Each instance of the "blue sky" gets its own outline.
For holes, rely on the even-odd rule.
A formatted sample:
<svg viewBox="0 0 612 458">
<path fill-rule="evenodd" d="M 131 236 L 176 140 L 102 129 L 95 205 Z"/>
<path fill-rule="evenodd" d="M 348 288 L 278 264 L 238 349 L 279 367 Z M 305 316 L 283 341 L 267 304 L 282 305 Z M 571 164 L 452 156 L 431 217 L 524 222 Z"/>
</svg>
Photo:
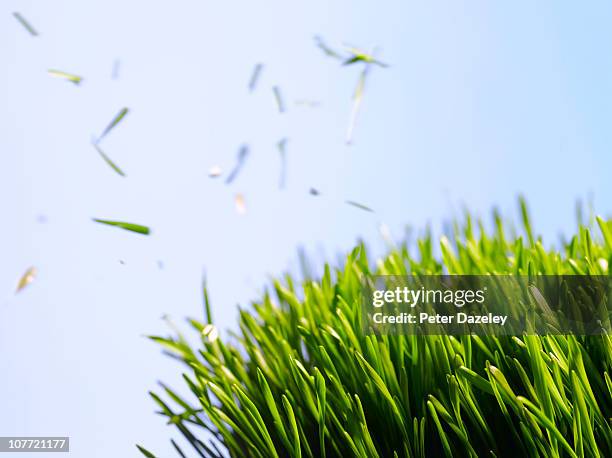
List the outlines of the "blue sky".
<svg viewBox="0 0 612 458">
<path fill-rule="evenodd" d="M 612 5 L 601 2 L 511 2 L 449 2 L 366 1 L 254 2 L 190 0 L 160 2 L 4 0 L 0 8 L 0 146 L 0 206 L 4 218 L 0 240 L 0 435 L 71 435 L 73 456 L 137 456 L 133 443 L 142 443 L 162 456 L 169 455 L 172 430 L 152 413 L 155 407 L 146 394 L 158 380 L 177 381 L 177 367 L 141 335 L 167 332 L 161 316 L 168 313 L 176 322 L 202 313 L 199 285 L 203 268 L 207 272 L 216 321 L 224 329 L 234 325 L 236 306 L 257 298 L 271 277 L 294 265 L 301 245 L 316 259 L 332 259 L 362 237 L 380 251 L 379 225 L 384 222 L 398 238 L 407 224 L 419 229 L 430 223 L 435 229 L 465 206 L 485 217 L 494 205 L 513 218 L 519 192 L 527 196 L 536 225 L 549 244 L 573 230 L 575 200 L 592 195 L 596 211 L 611 215 L 612 75 Z M 315 48 L 313 36 L 320 35 L 330 44 L 345 42 L 364 47 L 379 45 L 381 58 L 392 66 L 371 72 L 351 148 L 344 144 L 358 67 L 342 67 Z M 132 111 L 104 141 L 103 148 L 127 173 L 127 179 L 113 174 L 89 144 L 124 105 Z M 251 153 L 241 174 L 230 187 L 206 175 L 212 164 L 229 170 L 242 143 L 251 144 Z M 125 220 L 150 225 L 154 233 L 147 238 L 93 223 L 91 217 Z M 287 136 L 288 173 L 286 190 L 278 190 L 279 164 L 276 142 Z M 32 264 L 39 269 L 38 280 L 16 297 L 13 293 L 17 279 Z M 50 67 L 83 75 L 80 88 L 46 75 Z M 13 19 L 12 11 L 20 11 L 41 33 L 34 39 Z M 256 92 L 248 94 L 247 83 L 257 61 L 265 64 Z M 271 90 L 276 84 L 282 89 L 288 109 L 279 115 Z M 238 191 L 246 196 L 247 215 L 236 215 L 232 199 Z M 343 204 L 346 199 L 362 202 L 376 210 L 373 215 Z M 122 61 L 118 80 L 110 78 L 115 58 Z M 317 108 L 294 105 L 299 98 L 320 102 Z M 310 186 L 321 190 L 319 198 L 308 195 Z"/>
</svg>

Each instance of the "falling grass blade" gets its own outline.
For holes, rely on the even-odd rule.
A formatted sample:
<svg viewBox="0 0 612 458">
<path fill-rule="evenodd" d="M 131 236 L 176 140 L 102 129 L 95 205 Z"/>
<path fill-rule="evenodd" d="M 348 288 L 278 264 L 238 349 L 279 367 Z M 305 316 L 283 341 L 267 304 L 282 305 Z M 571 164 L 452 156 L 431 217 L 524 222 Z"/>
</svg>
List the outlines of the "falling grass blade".
<svg viewBox="0 0 612 458">
<path fill-rule="evenodd" d="M 100 141 L 110 133 L 123 119 L 129 112 L 129 109 L 124 107 L 119 112 L 113 119 L 100 136 L 98 140 L 98 142 Z"/>
<path fill-rule="evenodd" d="M 348 46 L 350 47 L 346 47 L 351 56 L 343 62 L 343 65 L 349 65 L 362 62 L 369 64 L 374 64 L 384 68 L 388 67 L 388 64 L 381 62 L 375 56 L 376 48 L 372 53 L 368 53 L 358 48 L 352 47 Z"/>
<path fill-rule="evenodd" d="M 93 145 L 99 154 L 108 165 L 119 175 L 123 177 L 125 177 L 126 176 L 124 172 L 104 153 L 98 145 L 94 143 Z"/>
<path fill-rule="evenodd" d="M 50 75 L 57 78 L 63 79 L 72 83 L 76 85 L 78 85 L 82 82 L 83 78 L 82 77 L 75 74 L 53 69 L 49 69 L 48 71 L 49 75 Z"/>
<path fill-rule="evenodd" d="M 26 270 L 26 271 L 22 276 L 18 282 L 18 284 L 15 293 L 18 293 L 34 281 L 38 273 L 37 267 L 32 266 Z"/>
<path fill-rule="evenodd" d="M 235 197 L 235 207 L 238 214 L 243 215 L 246 213 L 246 205 L 244 197 L 242 194 L 237 194 Z"/>
<path fill-rule="evenodd" d="M 273 92 L 279 113 L 284 113 L 285 111 L 285 106 L 283 97 L 279 87 L 278 86 L 274 86 L 273 88 Z"/>
<path fill-rule="evenodd" d="M 20 24 L 33 36 L 38 36 L 38 33 L 30 23 L 18 12 L 14 12 L 13 15 Z"/>
<path fill-rule="evenodd" d="M 280 165 L 281 169 L 280 174 L 279 185 L 280 189 L 285 189 L 286 173 L 286 150 L 287 138 L 283 138 L 278 142 L 277 146 L 279 151 L 280 157 Z"/>
<path fill-rule="evenodd" d="M 314 39 L 316 44 L 318 48 L 322 51 L 328 56 L 333 58 L 342 60 L 343 56 L 339 53 L 327 45 L 321 37 L 315 35 Z"/>
<path fill-rule="evenodd" d="M 436 427 L 444 452 L 447 457 L 451 457 L 453 456 L 449 442 L 446 434 L 437 415 L 435 407 L 431 401 L 427 401 L 427 405 L 428 409 Z"/>
<path fill-rule="evenodd" d="M 353 103 L 348 129 L 347 128 L 346 142 L 349 146 L 353 141 L 354 131 L 357 119 L 360 109 L 363 98 L 365 87 L 366 80 L 369 72 L 369 65 L 366 65 L 359 77 L 355 90 L 353 97 Z"/>
<path fill-rule="evenodd" d="M 263 69 L 263 64 L 261 63 L 257 63 L 259 64 L 256 64 L 253 70 L 251 77 L 249 81 L 249 91 L 252 92 L 255 90 Z"/>
<path fill-rule="evenodd" d="M 239 173 L 244 165 L 249 153 L 249 149 L 248 145 L 242 145 L 238 152 L 237 161 L 235 166 L 231 173 L 227 176 L 225 183 L 228 184 L 232 183 Z"/>
<path fill-rule="evenodd" d="M 354 201 L 348 200 L 344 202 L 349 205 L 350 205 L 362 210 L 369 212 L 374 212 L 374 210 L 367 206 L 363 204 Z"/>
<path fill-rule="evenodd" d="M 107 220 L 94 218 L 93 221 L 103 224 L 120 228 L 129 231 L 145 235 L 150 235 L 150 228 L 142 225 L 125 222 Z"/>
</svg>

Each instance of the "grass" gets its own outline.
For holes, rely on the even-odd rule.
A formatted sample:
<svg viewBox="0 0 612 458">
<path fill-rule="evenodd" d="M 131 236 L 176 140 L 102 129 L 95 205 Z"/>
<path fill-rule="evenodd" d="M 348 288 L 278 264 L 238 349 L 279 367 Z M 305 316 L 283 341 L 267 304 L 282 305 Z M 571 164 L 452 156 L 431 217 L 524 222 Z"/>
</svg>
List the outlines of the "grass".
<svg viewBox="0 0 612 458">
<path fill-rule="evenodd" d="M 455 224 L 452 239 L 442 237 L 437 250 L 431 234 L 418 239 L 414 250 L 406 244 L 393 248 L 383 259 L 372 262 L 363 243 L 356 247 L 338 269 L 325 264 L 321 278 L 298 281 L 288 275 L 274 283 L 272 290 L 248 310 L 240 310 L 239 331 L 229 343 L 219 339 L 213 325 L 206 291 L 207 322 L 189 321 L 202 340 L 195 348 L 180 333 L 172 337 L 151 337 L 185 365 L 184 381 L 192 395 L 183 398 L 164 384 L 161 394 L 151 393 L 163 416 L 182 433 L 195 456 L 274 457 L 387 457 L 490 456 L 601 457 L 612 456 L 612 337 L 563 335 L 498 337 L 490 336 L 370 336 L 361 332 L 360 281 L 361 276 L 416 273 L 431 274 L 553 274 L 608 275 L 612 256 L 612 223 L 599 218 L 592 226 L 579 226 L 579 232 L 557 250 L 547 249 L 532 229 L 525 204 L 521 202 L 524 236 L 511 235 L 499 216 L 494 215 L 494 229 L 487 234 L 482 223 L 467 217 L 463 225 Z M 188 454 L 172 441 L 179 457 Z"/>
</svg>

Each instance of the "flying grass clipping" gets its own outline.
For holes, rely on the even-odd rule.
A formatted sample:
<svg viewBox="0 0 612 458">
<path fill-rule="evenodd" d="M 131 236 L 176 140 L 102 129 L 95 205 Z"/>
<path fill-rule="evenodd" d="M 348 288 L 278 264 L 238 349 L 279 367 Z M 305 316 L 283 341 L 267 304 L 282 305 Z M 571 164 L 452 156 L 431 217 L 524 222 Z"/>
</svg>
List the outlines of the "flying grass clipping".
<svg viewBox="0 0 612 458">
<path fill-rule="evenodd" d="M 39 35 L 36 29 L 18 12 L 14 12 L 13 15 L 17 21 L 21 24 L 26 31 L 28 31 L 30 35 L 35 37 Z"/>
<path fill-rule="evenodd" d="M 148 235 L 152 232 L 149 227 L 143 225 L 125 222 L 108 220 L 102 219 L 93 218 L 93 221 L 98 223 L 115 227 L 128 231 L 144 235 Z"/>
<path fill-rule="evenodd" d="M 126 107 L 120 110 L 117 114 L 111 121 L 98 138 L 97 143 L 98 143 L 110 133 L 125 117 L 129 113 L 129 109 Z"/>
<path fill-rule="evenodd" d="M 315 36 L 315 43 L 324 54 L 330 57 L 340 61 L 342 66 L 351 66 L 357 64 L 363 64 L 363 67 L 359 75 L 352 99 L 352 106 L 345 140 L 347 145 L 351 145 L 353 142 L 355 128 L 362 103 L 367 79 L 370 73 L 370 69 L 373 64 L 382 68 L 387 68 L 389 65 L 381 61 L 375 56 L 376 52 L 376 47 L 370 53 L 353 46 L 342 45 L 343 51 L 338 51 L 327 45 L 321 37 Z"/>
<path fill-rule="evenodd" d="M 104 152 L 99 146 L 97 143 L 94 143 L 93 146 L 101 157 L 114 172 L 120 176 L 125 177 L 126 177 L 126 175 L 121 168 L 118 167 Z"/>
<path fill-rule="evenodd" d="M 48 72 L 49 75 L 56 78 L 63 79 L 76 85 L 80 85 L 84 78 L 75 74 L 62 71 L 54 69 L 49 69 Z"/>
<path fill-rule="evenodd" d="M 38 275 L 38 271 L 36 267 L 32 266 L 33 267 L 28 268 L 19 280 L 16 289 L 15 293 L 19 293 L 34 281 Z"/>
<path fill-rule="evenodd" d="M 259 64 L 256 64 L 253 70 L 248 86 L 249 92 L 254 92 L 256 88 L 260 78 L 262 72 L 264 67 L 262 63 L 257 63 Z"/>
<path fill-rule="evenodd" d="M 235 166 L 226 179 L 226 184 L 231 184 L 236 178 L 242 169 L 249 154 L 249 146 L 245 144 L 240 147 L 237 156 L 236 164 Z"/>
</svg>

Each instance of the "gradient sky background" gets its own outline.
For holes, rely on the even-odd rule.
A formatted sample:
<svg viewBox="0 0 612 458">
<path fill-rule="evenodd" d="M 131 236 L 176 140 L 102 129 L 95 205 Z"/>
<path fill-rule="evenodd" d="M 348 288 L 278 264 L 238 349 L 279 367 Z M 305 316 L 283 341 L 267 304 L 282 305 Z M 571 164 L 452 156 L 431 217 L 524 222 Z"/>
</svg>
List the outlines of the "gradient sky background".
<svg viewBox="0 0 612 458">
<path fill-rule="evenodd" d="M 142 2 L 62 0 L 2 1 L 0 10 L 0 154 L 0 207 L 3 217 L 0 246 L 0 435 L 70 435 L 73 457 L 137 456 L 136 441 L 162 456 L 171 456 L 169 438 L 178 436 L 158 415 L 147 393 L 159 379 L 175 383 L 178 367 L 142 335 L 168 332 L 160 317 L 166 312 L 182 325 L 184 316 L 202 317 L 200 286 L 202 270 L 206 268 L 217 324 L 225 329 L 234 325 L 237 305 L 258 297 L 270 277 L 295 265 L 300 244 L 318 261 L 349 249 L 359 235 L 380 251 L 379 225 L 384 221 L 398 238 L 407 224 L 421 230 L 430 222 L 434 228 L 466 206 L 485 217 L 494 205 L 515 218 L 517 193 L 527 195 L 536 225 L 549 246 L 574 229 L 575 200 L 592 195 L 596 211 L 608 216 L 612 213 L 612 28 L 612 5 L 608 2 L 453 2 L 363 1 L 255 2 L 188 0 Z M 340 66 L 317 50 L 312 36 L 321 35 L 331 44 L 346 41 L 366 48 L 378 44 L 389 69 L 373 68 L 351 148 L 343 143 L 359 68 Z M 132 111 L 102 145 L 127 174 L 125 180 L 111 172 L 89 143 L 124 105 Z M 206 175 L 213 164 L 230 169 L 241 143 L 251 144 L 251 154 L 242 173 L 230 187 Z M 92 223 L 92 216 L 149 224 L 154 234 L 145 237 Z M 279 161 L 276 144 L 281 137 L 289 137 L 287 189 L 278 191 Z M 38 280 L 16 297 L 13 293 L 18 278 L 32 264 L 39 269 Z M 76 73 L 86 78 L 80 88 L 47 75 L 49 67 Z M 249 95 L 246 84 L 257 61 L 266 64 L 256 92 Z M 20 11 L 41 33 L 34 39 L 13 19 L 12 11 Z M 279 84 L 289 110 L 277 113 L 271 87 Z M 244 192 L 249 212 L 244 216 L 235 214 L 234 193 Z M 347 199 L 363 202 L 377 211 L 372 215 L 342 203 Z M 297 98 L 320 101 L 317 109 L 294 105 Z M 110 79 L 114 60 L 121 59 L 119 79 Z M 312 185 L 323 193 L 317 198 L 307 194 Z"/>
</svg>

